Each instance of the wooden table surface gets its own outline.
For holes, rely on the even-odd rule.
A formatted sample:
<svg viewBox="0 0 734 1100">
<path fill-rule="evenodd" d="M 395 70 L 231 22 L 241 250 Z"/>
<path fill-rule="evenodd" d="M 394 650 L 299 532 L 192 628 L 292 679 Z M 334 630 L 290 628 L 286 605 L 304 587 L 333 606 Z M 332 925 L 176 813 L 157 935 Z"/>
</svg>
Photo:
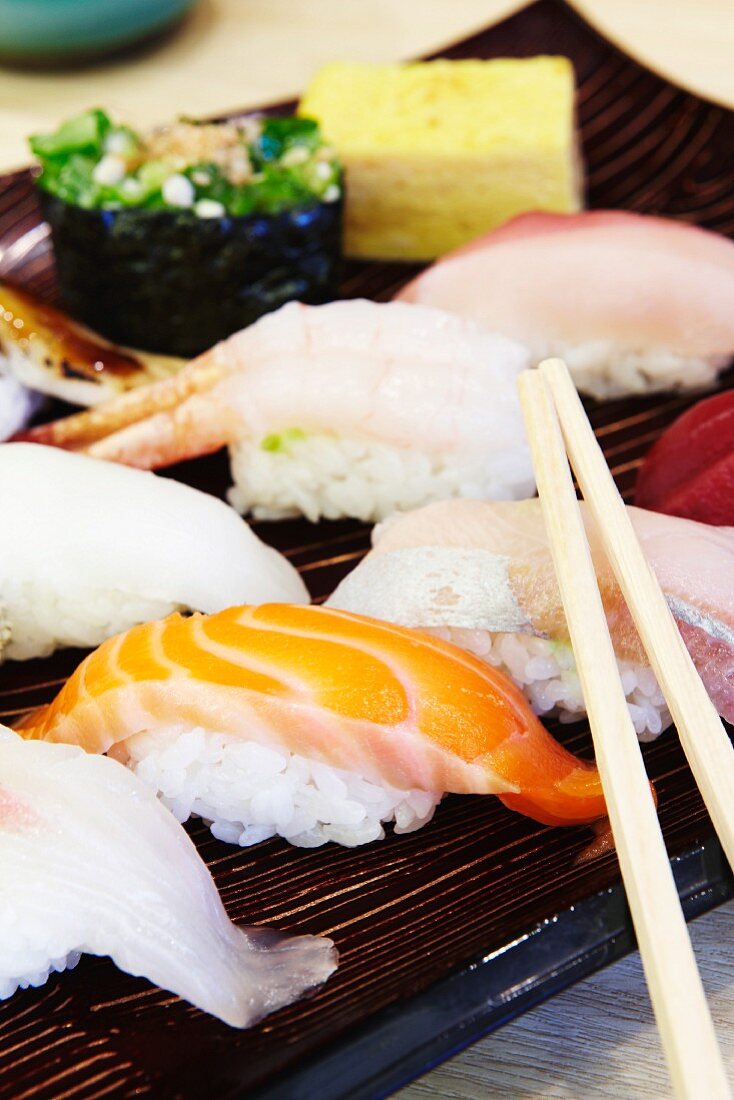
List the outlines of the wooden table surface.
<svg viewBox="0 0 734 1100">
<path fill-rule="evenodd" d="M 296 95 L 319 65 L 334 58 L 386 60 L 419 55 L 466 36 L 524 6 L 523 0 L 316 0 L 202 0 L 190 17 L 173 33 L 155 45 L 106 63 L 55 73 L 0 70 L 0 169 L 15 167 L 27 161 L 25 136 L 88 106 L 100 103 L 139 125 L 161 121 L 177 113 L 212 114 Z M 638 958 L 635 954 L 588 979 L 498 1031 L 401 1091 L 400 1100 L 495 1097 L 535 1100 L 550 1098 L 668 1097 L 670 1090 Z M 725 0 L 574 0 L 574 7 L 620 47 L 672 81 L 734 108 L 734 2 Z M 734 1081 L 734 902 L 694 922 L 692 933 L 719 1034 Z"/>
</svg>

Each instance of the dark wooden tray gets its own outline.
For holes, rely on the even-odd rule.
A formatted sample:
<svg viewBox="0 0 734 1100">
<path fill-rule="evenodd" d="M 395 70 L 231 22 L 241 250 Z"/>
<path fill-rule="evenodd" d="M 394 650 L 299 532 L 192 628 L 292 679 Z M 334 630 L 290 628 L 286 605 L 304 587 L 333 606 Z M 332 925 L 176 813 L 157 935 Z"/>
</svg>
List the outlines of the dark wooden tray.
<svg viewBox="0 0 734 1100">
<path fill-rule="evenodd" d="M 452 797 L 423 831 L 357 849 L 297 850 L 276 839 L 245 851 L 220 844 L 199 823 L 190 827 L 234 920 L 333 936 L 341 952 L 341 968 L 322 990 L 244 1033 L 231 1030 L 166 993 L 119 972 L 109 961 L 86 957 L 76 970 L 0 1005 L 0 1096 L 20 1098 L 167 1097 L 372 1097 L 384 1095 L 497 1024 L 630 949 L 633 941 L 614 856 L 579 865 L 576 861 L 589 836 L 583 829 L 547 829 L 508 811 L 494 798 Z M 562 53 L 574 60 L 579 86 L 578 103 L 589 205 L 667 214 L 734 234 L 734 116 L 664 83 L 609 46 L 557 0 L 541 0 L 523 13 L 443 53 L 452 58 Z M 690 916 L 732 894 L 732 881 L 672 730 L 645 749 L 646 764 L 658 790 L 661 822 Z M 366 551 L 369 530 L 355 523 L 309 523 L 257 524 L 258 533 L 297 563 L 315 598 L 323 598 Z M 54 282 L 48 244 L 26 172 L 6 177 L 0 188 L 0 273 L 53 298 Z M 690 398 L 665 397 L 588 406 L 620 489 L 629 496 L 641 456 L 668 423 L 691 402 Z M 50 697 L 81 656 L 67 650 L 44 662 L 9 663 L 0 669 L 0 720 L 7 721 Z M 345 274 L 344 296 L 388 297 L 413 268 L 375 264 L 351 266 Z M 219 456 L 181 466 L 171 473 L 219 495 L 228 483 L 227 462 Z M 589 732 L 578 726 L 560 733 L 574 751 L 590 752 Z"/>
</svg>

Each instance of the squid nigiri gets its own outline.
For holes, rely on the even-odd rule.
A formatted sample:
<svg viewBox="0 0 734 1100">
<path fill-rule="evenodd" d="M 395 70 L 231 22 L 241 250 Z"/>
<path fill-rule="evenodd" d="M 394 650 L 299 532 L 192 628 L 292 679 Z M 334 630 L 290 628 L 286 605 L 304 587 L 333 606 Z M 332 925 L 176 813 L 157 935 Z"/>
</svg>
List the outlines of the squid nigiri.
<svg viewBox="0 0 734 1100">
<path fill-rule="evenodd" d="M 77 744 L 89 752 L 108 752 L 156 789 L 180 821 L 195 812 L 211 822 L 215 837 L 247 845 L 278 834 L 297 845 L 313 847 L 329 840 L 352 846 L 382 838 L 382 822 L 394 820 L 399 833 L 425 825 L 445 792 L 498 795 L 507 806 L 548 825 L 590 822 L 605 816 L 604 800 L 596 767 L 571 755 L 543 728 L 514 684 L 480 660 L 443 641 L 362 617 L 319 607 L 271 605 L 230 609 L 211 616 L 173 617 L 136 628 L 109 641 L 85 659 L 51 704 L 24 719 L 18 728 L 24 737 Z"/>
<path fill-rule="evenodd" d="M 462 646 L 510 675 L 540 714 L 555 712 L 566 721 L 580 718 L 585 708 L 538 499 L 511 503 L 448 501 L 388 520 L 374 531 L 372 552 L 339 585 L 327 604 L 431 632 Z M 630 507 L 631 520 L 709 694 L 723 717 L 734 721 L 734 679 L 731 672 L 734 649 L 734 528 L 713 527 Z M 671 718 L 589 514 L 582 503 L 587 533 L 631 715 L 639 737 L 645 741 L 658 735 Z"/>
<path fill-rule="evenodd" d="M 308 592 L 296 571 L 282 555 L 263 544 L 233 510 L 217 499 L 172 480 L 39 445 L 6 443 L 0 446 L 0 658 L 24 659 L 45 655 L 58 646 L 93 646 L 128 626 L 184 608 L 211 612 L 245 600 L 308 601 Z"/>
<path fill-rule="evenodd" d="M 534 482 L 516 389 L 516 376 L 528 363 L 527 351 L 518 344 L 440 311 L 402 304 L 356 300 L 313 306 L 290 303 L 200 356 L 175 377 L 141 389 L 87 413 L 35 429 L 24 438 L 84 451 L 93 456 L 153 469 L 230 445 L 234 486 L 229 501 L 240 510 L 265 519 L 303 512 L 310 520 L 348 516 L 369 520 L 433 500 L 460 495 L 514 499 L 532 493 Z"/>
<path fill-rule="evenodd" d="M 337 966 L 332 941 L 311 936 L 283 937 L 277 941 L 264 929 L 236 928 L 227 917 L 210 874 L 184 830 L 141 781 L 114 760 L 87 754 L 77 747 L 27 742 L 0 726 L 0 999 L 11 996 L 19 988 L 42 985 L 52 974 L 75 966 L 81 953 L 110 956 L 121 970 L 149 979 L 235 1027 L 248 1027 L 266 1014 L 297 999 L 306 990 L 323 982 Z"/>
<path fill-rule="evenodd" d="M 708 387 L 734 354 L 734 241 L 684 222 L 620 211 L 589 211 L 573 215 L 533 213 L 521 216 L 444 257 L 403 288 L 398 300 L 442 308 L 529 345 L 535 361 L 558 354 L 567 362 L 579 389 L 598 398 L 670 390 Z"/>
</svg>

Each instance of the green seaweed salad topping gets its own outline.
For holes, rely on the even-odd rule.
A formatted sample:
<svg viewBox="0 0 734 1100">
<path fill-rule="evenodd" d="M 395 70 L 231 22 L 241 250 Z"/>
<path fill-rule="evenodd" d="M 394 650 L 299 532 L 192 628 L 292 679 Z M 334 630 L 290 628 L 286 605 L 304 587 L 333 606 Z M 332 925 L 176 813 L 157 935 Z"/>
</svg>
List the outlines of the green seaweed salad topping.
<svg viewBox="0 0 734 1100">
<path fill-rule="evenodd" d="M 93 108 L 63 123 L 52 133 L 31 136 L 30 145 L 42 168 L 36 184 L 67 203 L 90 209 L 118 209 L 134 207 L 157 210 L 190 208 L 199 217 L 241 216 L 256 213 L 274 214 L 298 206 L 337 201 L 342 195 L 342 172 L 333 150 L 324 143 L 317 121 L 303 117 L 249 118 L 224 123 L 199 123 L 183 119 L 143 134 L 113 122 L 105 111 Z"/>
</svg>

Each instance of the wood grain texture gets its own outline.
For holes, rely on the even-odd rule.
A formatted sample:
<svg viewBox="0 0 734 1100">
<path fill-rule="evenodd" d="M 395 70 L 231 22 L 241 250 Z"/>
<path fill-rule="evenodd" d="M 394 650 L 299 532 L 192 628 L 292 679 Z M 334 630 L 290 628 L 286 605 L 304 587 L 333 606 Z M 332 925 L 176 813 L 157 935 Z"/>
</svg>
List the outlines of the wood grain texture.
<svg viewBox="0 0 734 1100">
<path fill-rule="evenodd" d="M 361 1027 L 456 969 L 524 934 L 534 925 L 617 881 L 616 861 L 610 856 L 580 867 L 574 862 L 589 838 L 582 829 L 546 829 L 506 811 L 496 799 L 448 798 L 426 830 L 353 851 L 331 847 L 303 852 L 274 840 L 247 851 L 224 846 L 198 824 L 190 829 L 214 874 L 230 916 L 244 923 L 269 923 L 286 930 L 333 934 L 342 955 L 341 969 L 322 991 L 241 1035 L 163 993 L 119 972 L 103 960 L 85 959 L 76 971 L 0 1006 L 0 1096 L 41 1098 L 145 1095 L 195 1097 L 244 1095 L 266 1081 L 287 1080 L 290 1070 L 336 1047 Z M 493 56 L 561 52 L 573 58 L 579 83 L 579 111 L 590 204 L 666 213 L 734 234 L 734 118 L 671 87 L 617 53 L 554 0 L 543 0 L 504 24 L 448 52 L 453 56 Z M 326 595 L 367 549 L 368 531 L 356 523 L 308 523 L 256 524 L 259 535 L 285 551 L 302 572 L 316 599 Z M 690 397 L 659 397 L 589 406 L 594 425 L 622 492 L 630 495 L 640 457 L 668 423 L 695 399 Z M 26 174 L 18 173 L 0 191 L 0 272 L 51 296 L 54 286 L 47 239 Z M 707 837 L 711 828 L 674 737 L 664 737 L 643 751 L 658 790 L 662 826 L 671 853 Z M 66 651 L 47 661 L 5 665 L 0 671 L 0 714 L 5 720 L 49 698 L 80 657 Z M 387 298 L 415 268 L 351 265 L 342 286 L 344 295 Z M 229 481 L 226 458 L 217 457 L 180 466 L 169 473 L 221 496 Z M 575 726 L 561 733 L 573 751 L 590 752 L 588 732 Z"/>
</svg>

